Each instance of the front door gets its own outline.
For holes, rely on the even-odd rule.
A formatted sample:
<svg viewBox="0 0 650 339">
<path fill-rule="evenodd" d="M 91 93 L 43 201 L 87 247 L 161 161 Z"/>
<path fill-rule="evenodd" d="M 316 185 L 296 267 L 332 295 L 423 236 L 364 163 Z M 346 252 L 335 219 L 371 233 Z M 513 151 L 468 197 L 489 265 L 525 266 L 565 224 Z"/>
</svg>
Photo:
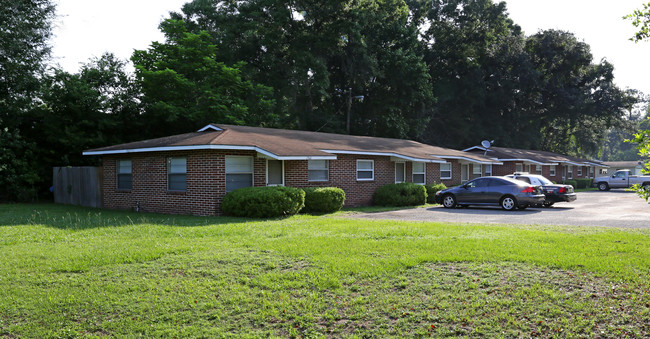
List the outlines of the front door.
<svg viewBox="0 0 650 339">
<path fill-rule="evenodd" d="M 267 160 L 267 186 L 284 186 L 284 165 L 282 160 Z"/>
<path fill-rule="evenodd" d="M 395 165 L 395 183 L 400 183 L 405 182 L 405 174 L 406 172 L 405 167 L 405 163 L 403 162 L 396 162 Z"/>
<path fill-rule="evenodd" d="M 469 164 L 461 164 L 461 182 L 463 183 L 468 181 L 469 179 Z"/>
</svg>

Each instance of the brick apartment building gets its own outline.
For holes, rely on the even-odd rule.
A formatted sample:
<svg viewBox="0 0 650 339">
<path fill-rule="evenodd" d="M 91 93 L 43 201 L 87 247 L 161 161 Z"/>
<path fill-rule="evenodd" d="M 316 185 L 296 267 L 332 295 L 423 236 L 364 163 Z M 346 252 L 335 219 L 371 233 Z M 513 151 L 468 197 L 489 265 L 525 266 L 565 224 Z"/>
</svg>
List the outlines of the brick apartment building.
<svg viewBox="0 0 650 339">
<path fill-rule="evenodd" d="M 416 141 L 266 128 L 210 124 L 196 132 L 106 147 L 85 151 L 83 155 L 96 155 L 102 158 L 103 175 L 102 190 L 104 207 L 114 209 L 138 209 L 142 211 L 174 214 L 219 215 L 221 202 L 226 193 L 241 187 L 281 185 L 296 187 L 338 187 L 346 191 L 346 206 L 369 205 L 377 188 L 386 184 L 401 182 L 412 182 L 420 184 L 444 183 L 448 186 L 456 185 L 475 177 L 494 174 L 492 168 L 501 162 L 482 155 L 423 144 Z"/>
<path fill-rule="evenodd" d="M 525 150 L 512 148 L 494 147 L 487 148 L 480 146 L 473 146 L 462 151 L 476 155 L 483 155 L 494 160 L 501 162 L 502 164 L 493 166 L 494 175 L 504 175 L 511 174 L 515 172 L 527 172 L 533 174 L 540 174 L 552 181 L 557 182 L 579 178 L 593 178 L 598 175 L 609 166 L 599 161 L 584 159 L 545 151 Z"/>
</svg>

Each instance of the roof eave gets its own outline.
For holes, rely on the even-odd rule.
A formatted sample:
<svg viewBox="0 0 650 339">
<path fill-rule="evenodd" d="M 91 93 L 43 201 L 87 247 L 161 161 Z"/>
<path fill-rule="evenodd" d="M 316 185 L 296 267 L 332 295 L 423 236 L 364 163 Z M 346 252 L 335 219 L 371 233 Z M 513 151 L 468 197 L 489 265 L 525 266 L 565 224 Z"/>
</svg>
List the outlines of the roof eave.
<svg viewBox="0 0 650 339">
<path fill-rule="evenodd" d="M 281 156 L 273 153 L 261 148 L 254 146 L 222 145 L 193 145 L 189 146 L 176 146 L 154 147 L 129 149 L 107 150 L 94 150 L 84 151 L 82 155 L 108 155 L 125 154 L 149 152 L 177 151 L 196 150 L 246 150 L 255 151 L 271 158 L 278 160 L 336 160 L 337 156 L 327 155 L 303 155 Z"/>
<path fill-rule="evenodd" d="M 443 160 L 434 159 L 418 158 L 396 153 L 386 152 L 381 152 L 359 151 L 335 150 L 320 150 L 327 153 L 338 154 L 364 155 L 381 156 L 390 156 L 410 161 L 420 162 L 439 163 L 447 163 Z"/>
</svg>

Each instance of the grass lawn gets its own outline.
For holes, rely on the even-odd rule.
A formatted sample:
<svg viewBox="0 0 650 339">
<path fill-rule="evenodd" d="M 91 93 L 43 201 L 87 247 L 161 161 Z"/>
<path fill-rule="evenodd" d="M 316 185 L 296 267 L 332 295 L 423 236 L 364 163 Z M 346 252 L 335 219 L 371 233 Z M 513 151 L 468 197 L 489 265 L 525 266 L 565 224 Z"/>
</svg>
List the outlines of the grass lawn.
<svg viewBox="0 0 650 339">
<path fill-rule="evenodd" d="M 573 227 L 456 224 L 358 220 L 328 216 L 302 216 L 270 221 L 128 213 L 54 205 L 0 205 L 0 337 L 96 337 L 101 336 L 136 337 L 434 337 L 455 336 L 488 337 L 650 337 L 650 230 Z"/>
</svg>

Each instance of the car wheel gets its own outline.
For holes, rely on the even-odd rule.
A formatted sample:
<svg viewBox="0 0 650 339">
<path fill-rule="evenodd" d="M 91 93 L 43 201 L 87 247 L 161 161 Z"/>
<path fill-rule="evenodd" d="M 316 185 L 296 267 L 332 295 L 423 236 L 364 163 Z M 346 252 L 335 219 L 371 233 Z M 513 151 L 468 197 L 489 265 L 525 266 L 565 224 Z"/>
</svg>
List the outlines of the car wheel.
<svg viewBox="0 0 650 339">
<path fill-rule="evenodd" d="M 549 202 L 545 201 L 543 204 L 544 207 L 549 208 L 553 206 L 554 204 L 554 202 Z"/>
<path fill-rule="evenodd" d="M 456 200 L 455 196 L 451 194 L 448 194 L 443 197 L 442 203 L 445 208 L 452 208 L 456 206 Z"/>
<path fill-rule="evenodd" d="M 515 209 L 517 205 L 516 199 L 512 196 L 506 196 L 502 198 L 500 202 L 501 207 L 505 210 L 510 211 Z"/>
<path fill-rule="evenodd" d="M 605 191 L 609 190 L 609 187 L 607 183 L 605 182 L 600 182 L 602 183 L 598 183 L 598 189 L 601 191 Z"/>
</svg>

